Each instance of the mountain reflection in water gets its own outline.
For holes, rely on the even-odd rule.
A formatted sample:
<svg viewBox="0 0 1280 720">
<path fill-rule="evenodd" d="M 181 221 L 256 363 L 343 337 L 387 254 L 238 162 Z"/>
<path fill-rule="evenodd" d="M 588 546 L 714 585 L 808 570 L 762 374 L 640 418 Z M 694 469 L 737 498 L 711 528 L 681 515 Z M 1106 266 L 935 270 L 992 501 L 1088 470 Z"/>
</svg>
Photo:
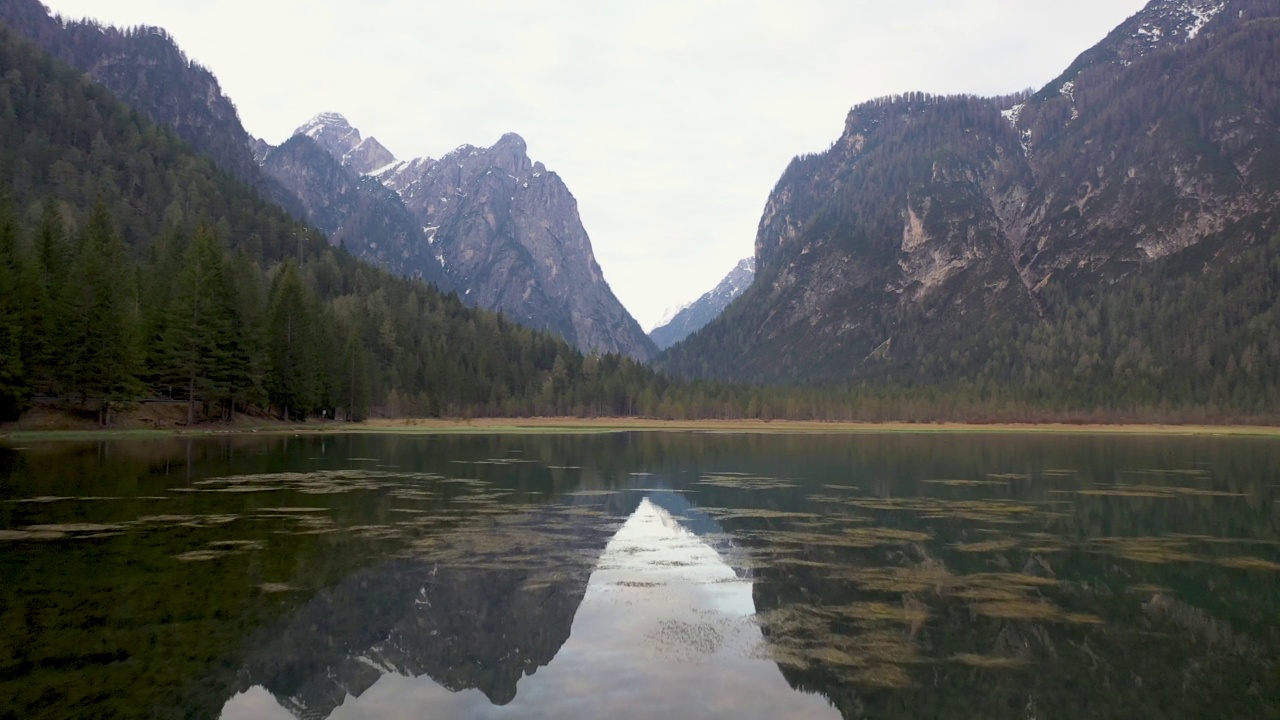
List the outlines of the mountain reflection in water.
<svg viewBox="0 0 1280 720">
<path fill-rule="evenodd" d="M 249 675 L 275 678 L 236 695 L 223 708 L 222 719 L 410 717 L 427 710 L 432 718 L 682 717 L 692 713 L 741 718 L 840 718 L 824 697 L 794 690 L 772 659 L 756 619 L 750 572 L 728 538 L 717 523 L 673 492 L 642 494 L 638 506 L 602 548 L 583 589 L 574 561 L 589 557 L 602 539 L 597 523 L 584 522 L 568 543 L 524 568 L 507 566 L 496 569 L 443 568 L 417 559 L 383 566 L 373 577 L 362 577 L 306 607 L 276 647 L 264 653 Z M 393 593 L 413 594 L 411 602 L 393 602 L 404 615 L 376 607 L 371 615 L 394 623 L 384 636 L 359 653 L 308 666 L 313 677 L 287 679 L 335 645 L 354 649 L 349 638 L 337 638 L 326 629 L 369 625 L 369 605 L 387 602 Z M 505 525 L 536 533 L 549 518 L 540 513 Z M 547 576 L 549 558 L 565 564 Z M 293 687 L 294 695 L 282 695 L 272 684 Z M 571 628 L 566 640 L 556 624 Z"/>
</svg>

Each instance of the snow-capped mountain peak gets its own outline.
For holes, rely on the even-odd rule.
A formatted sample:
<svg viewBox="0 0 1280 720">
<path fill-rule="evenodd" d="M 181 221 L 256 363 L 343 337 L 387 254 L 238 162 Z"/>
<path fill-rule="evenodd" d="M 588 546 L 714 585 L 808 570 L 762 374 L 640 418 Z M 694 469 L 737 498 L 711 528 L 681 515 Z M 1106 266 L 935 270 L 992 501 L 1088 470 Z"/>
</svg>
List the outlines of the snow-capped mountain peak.
<svg viewBox="0 0 1280 720">
<path fill-rule="evenodd" d="M 321 112 L 295 130 L 293 135 L 304 135 L 311 138 L 342 164 L 350 166 L 361 174 L 376 174 L 387 171 L 396 161 L 396 157 L 373 137 L 364 138 L 361 134 L 342 114 L 333 112 Z"/>
</svg>

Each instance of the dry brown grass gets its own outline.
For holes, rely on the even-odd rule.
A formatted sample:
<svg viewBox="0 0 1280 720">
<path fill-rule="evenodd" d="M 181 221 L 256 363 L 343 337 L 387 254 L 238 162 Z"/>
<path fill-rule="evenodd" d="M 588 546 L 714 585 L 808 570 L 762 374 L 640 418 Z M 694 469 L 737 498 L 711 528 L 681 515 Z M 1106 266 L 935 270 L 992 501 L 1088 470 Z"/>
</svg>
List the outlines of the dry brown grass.
<svg viewBox="0 0 1280 720">
<path fill-rule="evenodd" d="M 376 433 L 447 434 L 460 433 L 564 434 L 639 431 L 805 434 L 1019 434 L 1218 435 L 1280 437 L 1280 426 L 1219 425 L 1017 423 L 911 423 L 901 422 L 863 423 L 803 421 L 722 420 L 663 420 L 644 418 L 574 418 L 374 419 L 360 423 L 321 422 L 291 423 L 241 416 L 235 422 L 202 424 L 189 428 L 182 426 L 177 406 L 166 404 L 117 414 L 113 428 L 99 429 L 93 420 L 54 411 L 25 416 L 21 422 L 0 425 L 0 439 L 33 441 L 140 435 L 199 435 L 249 433 Z"/>
</svg>

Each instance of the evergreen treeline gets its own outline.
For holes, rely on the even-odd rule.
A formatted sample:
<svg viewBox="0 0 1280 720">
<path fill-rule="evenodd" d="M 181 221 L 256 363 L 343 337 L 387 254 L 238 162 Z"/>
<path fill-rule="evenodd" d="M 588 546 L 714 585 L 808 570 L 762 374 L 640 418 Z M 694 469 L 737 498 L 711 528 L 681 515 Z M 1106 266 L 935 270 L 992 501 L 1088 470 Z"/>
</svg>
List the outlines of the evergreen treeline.
<svg viewBox="0 0 1280 720">
<path fill-rule="evenodd" d="M 300 265 L 292 257 L 267 268 L 243 251 L 229 253 L 211 230 L 200 228 L 190 238 L 175 232 L 158 239 L 144 258 L 132 256 L 104 203 L 95 205 L 78 231 L 69 231 L 57 202 L 46 202 L 37 227 L 24 233 L 9 206 L 0 206 L 0 285 L 8 290 L 0 301 L 0 388 L 6 416 L 13 416 L 34 395 L 71 398 L 100 409 L 105 423 L 113 406 L 146 397 L 186 398 L 190 420 L 228 416 L 249 407 L 268 408 L 293 420 L 314 414 L 364 418 L 375 405 L 394 415 L 561 414 L 569 411 L 619 413 L 636 409 L 635 390 L 662 381 L 636 363 L 616 357 L 585 357 L 557 338 L 510 324 L 498 316 L 465 308 L 458 299 L 357 263 L 339 263 L 339 252 L 328 250 Z"/>
</svg>

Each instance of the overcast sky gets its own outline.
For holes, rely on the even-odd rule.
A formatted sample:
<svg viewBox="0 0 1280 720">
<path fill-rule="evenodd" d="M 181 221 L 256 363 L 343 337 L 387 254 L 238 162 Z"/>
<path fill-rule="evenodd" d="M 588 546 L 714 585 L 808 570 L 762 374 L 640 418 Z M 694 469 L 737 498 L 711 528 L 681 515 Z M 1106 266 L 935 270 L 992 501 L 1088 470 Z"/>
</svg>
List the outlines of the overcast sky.
<svg viewBox="0 0 1280 720">
<path fill-rule="evenodd" d="M 739 259 L 752 254 L 756 227 L 770 191 L 793 155 L 824 150 L 839 136 L 849 107 L 877 96 L 906 92 L 1001 94 L 1047 83 L 1084 50 L 1145 4 L 1144 0 L 722 0 L 552 0 L 516 2 L 485 0 L 45 0 L 54 10 L 70 17 L 94 17 L 114 25 L 155 24 L 170 31 L 187 54 L 216 73 L 249 132 L 277 144 L 318 111 L 337 111 L 400 157 L 439 156 L 464 143 L 488 146 L 509 130 L 525 137 L 531 157 L 559 173 L 575 196 L 604 273 L 616 294 L 647 330 L 670 307 L 694 299 L 715 285 Z"/>
</svg>

